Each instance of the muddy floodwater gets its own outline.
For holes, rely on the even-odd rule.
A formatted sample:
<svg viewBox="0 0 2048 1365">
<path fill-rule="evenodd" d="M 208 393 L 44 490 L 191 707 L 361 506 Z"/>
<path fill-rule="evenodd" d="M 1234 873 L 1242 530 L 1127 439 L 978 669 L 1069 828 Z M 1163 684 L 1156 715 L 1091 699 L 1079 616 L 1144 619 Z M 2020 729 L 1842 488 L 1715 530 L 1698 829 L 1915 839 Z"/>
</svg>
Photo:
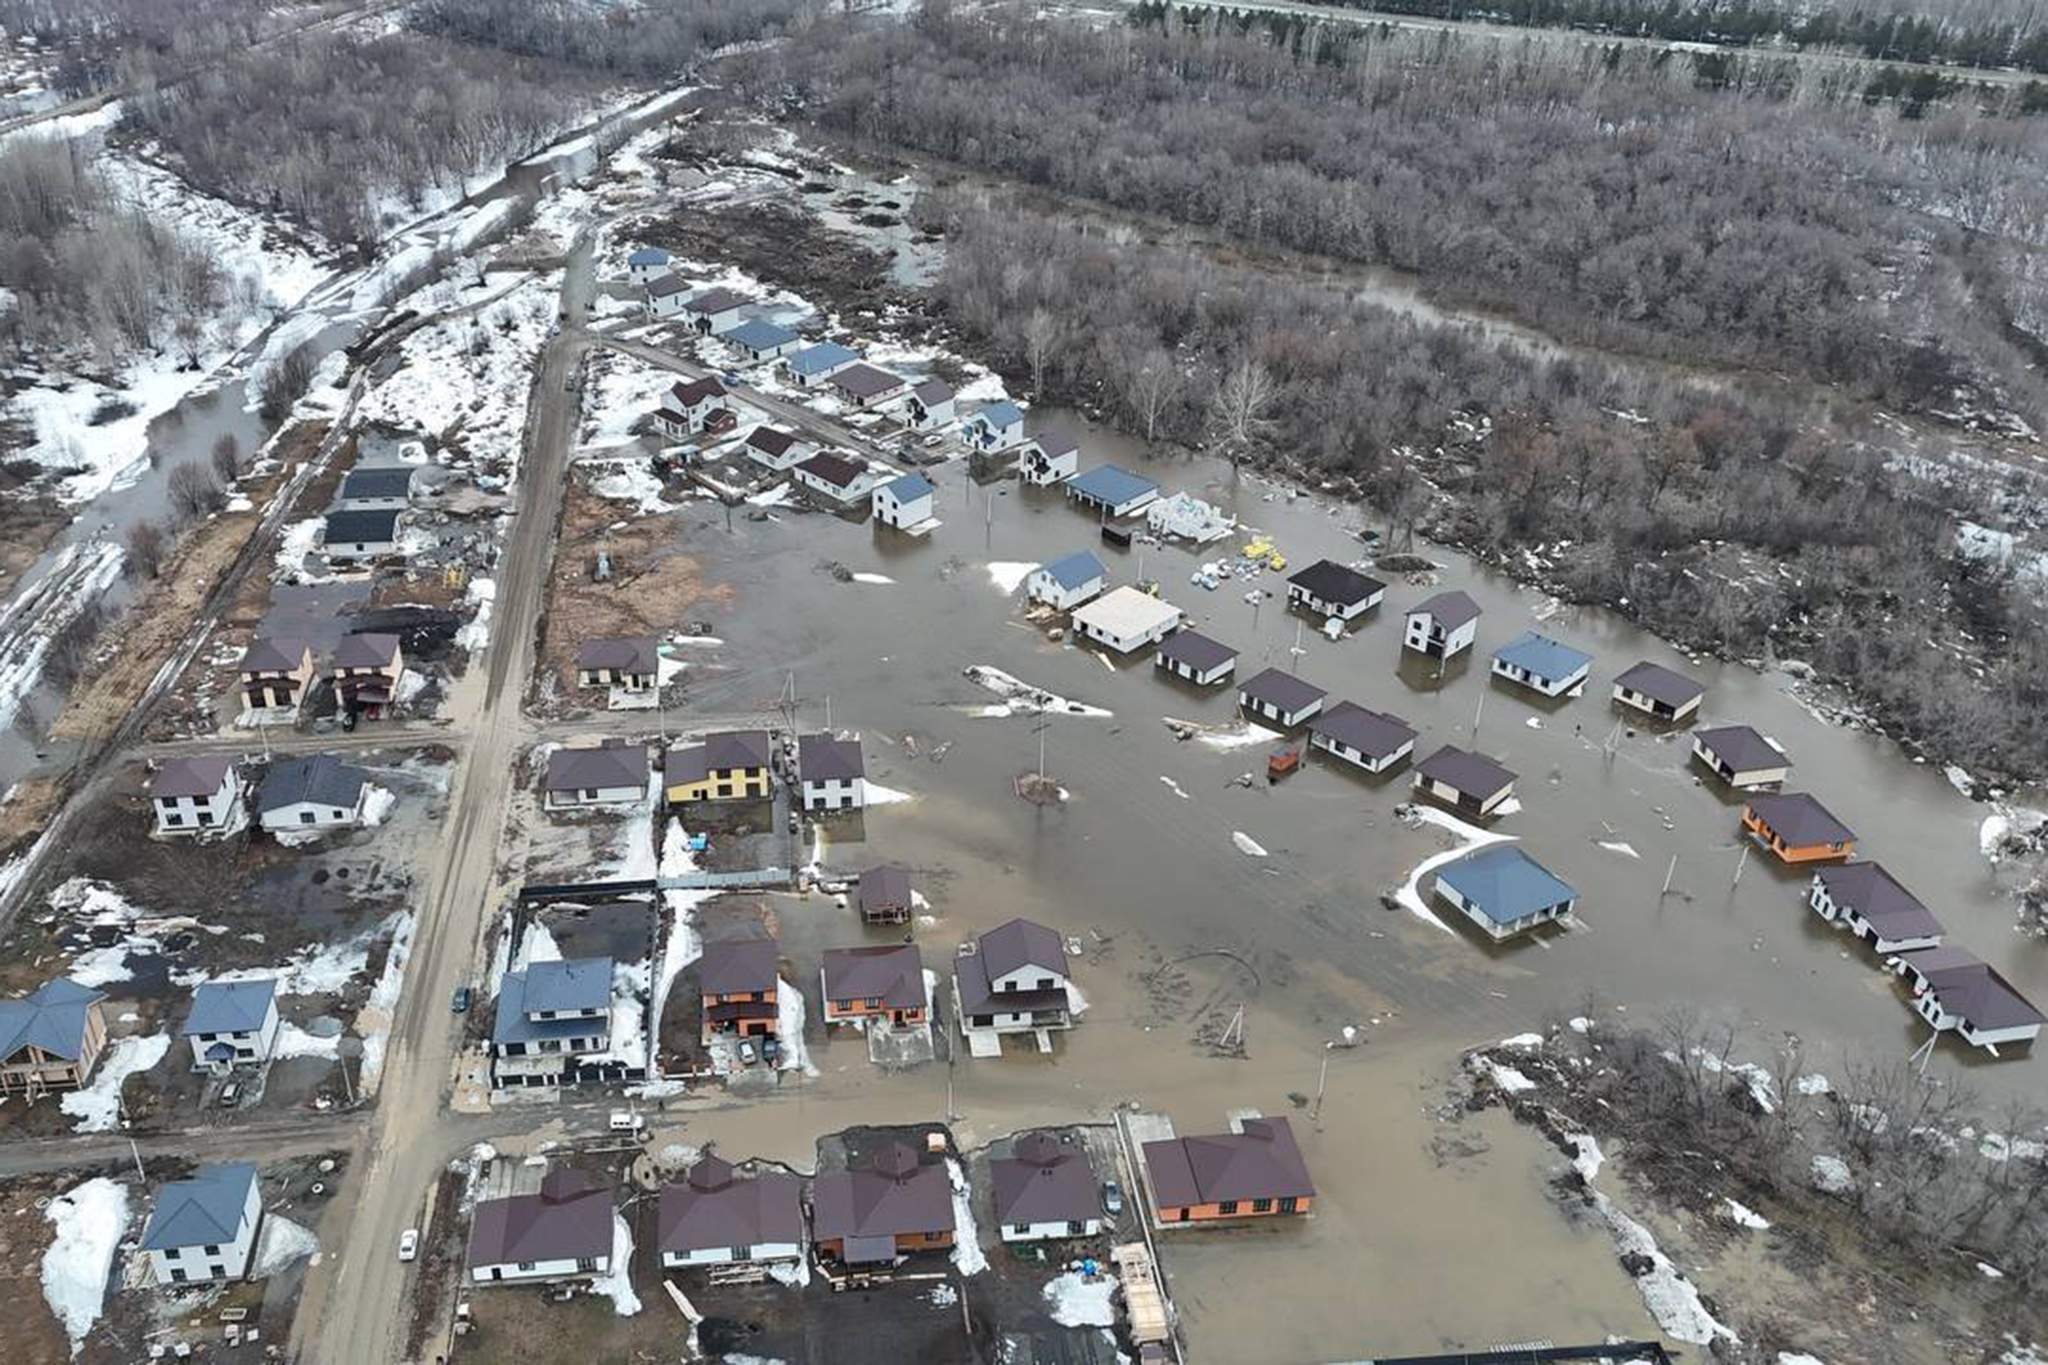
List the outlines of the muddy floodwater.
<svg viewBox="0 0 2048 1365">
<path fill-rule="evenodd" d="M 705 613 L 726 646 L 691 669 L 682 711 L 769 710 L 792 673 L 809 728 L 823 720 L 864 733 L 869 779 L 912 797 L 827 829 L 824 863 L 841 871 L 889 858 L 914 868 L 934 906 L 917 931 L 928 965 L 943 970 L 958 942 L 1015 914 L 1038 918 L 1081 942 L 1076 978 L 1092 1007 L 1052 1060 L 1019 1053 L 953 1067 L 952 1109 L 982 1138 L 1060 1113 L 1102 1113 L 1123 1100 L 1170 1114 L 1182 1132 L 1218 1131 L 1234 1107 L 1291 1113 L 1324 1198 L 1307 1228 L 1210 1234 L 1163 1251 L 1199 1358 L 1301 1360 L 1655 1330 L 1602 1232 L 1569 1226 L 1543 1191 L 1557 1155 L 1494 1115 L 1446 1126 L 1437 1116 L 1459 1051 L 1597 1007 L 1649 1024 L 1676 1007 L 1740 1029 L 1736 1055 L 1759 1059 L 1796 1038 L 1809 1070 L 1910 1053 L 1926 1034 L 1872 957 L 1803 907 L 1805 876 L 1739 853 L 1737 799 L 1700 780 L 1683 737 L 1619 732 L 1606 693 L 1613 674 L 1644 657 L 1686 670 L 1710 688 L 1700 724 L 1747 723 L 1782 742 L 1797 763 L 1792 789 L 1816 792 L 1946 923 L 1951 934 L 2038 999 L 2048 999 L 2048 948 L 2015 932 L 2013 899 L 1977 846 L 1984 809 L 1887 742 L 1821 723 L 1786 692 L 1787 675 L 1689 661 L 1606 612 L 1571 609 L 1421 545 L 1484 608 L 1477 648 L 1444 674 L 1400 661 L 1400 612 L 1435 589 L 1392 580 L 1383 607 L 1337 643 L 1301 629 L 1299 673 L 1337 697 L 1401 715 L 1421 731 L 1418 758 L 1446 741 L 1490 753 L 1518 773 L 1521 809 L 1493 824 L 1579 890 L 1578 928 L 1499 948 L 1447 920 L 1383 908 L 1381 897 L 1451 839 L 1394 817 L 1408 797 L 1408 770 L 1377 780 L 1315 758 L 1277 787 L 1263 780 L 1267 745 L 1178 741 L 1161 718 L 1236 725 L 1233 689 L 1200 692 L 1157 675 L 1148 650 L 1126 662 L 1049 640 L 991 573 L 1085 548 L 1101 553 L 1117 583 L 1151 577 L 1194 626 L 1241 650 L 1238 678 L 1288 660 L 1298 638 L 1279 574 L 1255 615 L 1241 582 L 1204 592 L 1188 574 L 1223 548 L 1115 550 L 1057 493 L 971 486 L 954 465 L 937 474 L 940 528 L 924 541 L 788 508 L 761 522 L 692 503 L 686 545 L 731 596 Z M 1286 493 L 1213 462 L 1148 463 L 1110 435 L 1093 433 L 1083 465 L 1111 457 L 1217 503 L 1276 540 L 1293 566 L 1358 556 L 1363 511 Z M 1584 697 L 1534 701 L 1488 679 L 1491 651 L 1533 626 L 1597 656 Z M 2039 1056 L 1992 1062 L 1945 1041 L 1928 1073 L 2004 1097 L 2048 1098 Z M 989 664 L 1110 716 L 985 715 L 1000 699 L 961 676 L 970 664 Z M 820 897 L 779 907 L 784 945 L 800 964 L 862 932 Z M 821 1047 L 819 1088 L 904 1104 L 897 1080 L 880 1097 L 854 1044 Z M 1315 1092 L 1324 1041 L 1352 1024 L 1370 1041 L 1332 1056 L 1320 1131 L 1289 1098 Z M 1036 767 L 1042 737 L 1047 771 L 1069 798 L 1043 807 L 1016 798 L 1012 782 Z M 940 1110 L 946 1069 L 932 1066 L 899 1084 Z M 1244 1057 L 1221 1057 L 1210 1046 L 1243 1008 Z M 1474 1296 L 1463 1285 L 1513 1280 L 1517 1293 Z M 891 582 L 838 581 L 833 564 Z"/>
</svg>

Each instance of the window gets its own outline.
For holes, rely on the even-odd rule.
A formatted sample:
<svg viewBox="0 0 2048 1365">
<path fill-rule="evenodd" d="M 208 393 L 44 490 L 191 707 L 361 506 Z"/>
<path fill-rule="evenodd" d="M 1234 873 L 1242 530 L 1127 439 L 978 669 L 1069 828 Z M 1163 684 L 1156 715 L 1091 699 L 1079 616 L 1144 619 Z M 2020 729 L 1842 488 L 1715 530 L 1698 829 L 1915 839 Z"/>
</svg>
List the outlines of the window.
<svg viewBox="0 0 2048 1365">
<path fill-rule="evenodd" d="M 1297 1212 L 1299 1202 L 1296 1196 L 1281 1197 L 1278 1203 L 1278 1212 L 1285 1214 L 1291 1214 Z"/>
<path fill-rule="evenodd" d="M 744 1261 L 750 1259 L 752 1250 L 751 1246 L 742 1245 L 730 1248 L 731 1259 Z"/>
<path fill-rule="evenodd" d="M 1177 1208 L 1168 1211 L 1168 1221 L 1180 1222 L 1181 1221 L 1186 1221 L 1188 1214 L 1188 1210 L 1184 1208 Z"/>
<path fill-rule="evenodd" d="M 175 1268 L 171 1272 L 171 1278 L 174 1283 L 183 1283 L 187 1281 L 188 1277 L 186 1270 Z"/>
<path fill-rule="evenodd" d="M 1238 1213 L 1238 1201 L 1221 1201 L 1218 1206 L 1219 1214 L 1226 1216 Z"/>
<path fill-rule="evenodd" d="M 535 1268 L 535 1263 L 530 1261 L 518 1263 L 518 1269 L 523 1272 L 532 1272 Z"/>
<path fill-rule="evenodd" d="M 1048 976 L 1038 978 L 1036 989 L 1043 991 L 1055 989 L 1056 982 L 1053 977 Z"/>
<path fill-rule="evenodd" d="M 1067 1229 L 1070 1235 L 1082 1235 L 1086 1230 L 1084 1222 L 1076 1220 L 1070 1220 L 1067 1225 Z"/>
<path fill-rule="evenodd" d="M 1269 1198 L 1257 1198 L 1252 1201 L 1252 1212 L 1257 1213 L 1267 1213 L 1272 1211 L 1273 1200 Z"/>
<path fill-rule="evenodd" d="M 767 992 L 758 990 L 751 993 L 749 998 L 754 1002 L 765 1002 L 767 998 Z"/>
<path fill-rule="evenodd" d="M 165 822 L 166 826 L 179 826 L 182 822 L 182 816 L 176 813 L 167 813 L 165 817 Z"/>
<path fill-rule="evenodd" d="M 1017 1235 L 1025 1235 L 1029 1233 L 1030 1229 L 1030 1224 L 1026 1223 L 1017 1223 L 1012 1225 L 1012 1232 Z"/>
<path fill-rule="evenodd" d="M 720 782 L 717 787 L 717 794 L 722 797 L 729 797 L 734 793 L 730 782 Z"/>
<path fill-rule="evenodd" d="M 598 795 L 597 789 L 593 789 L 585 788 L 582 794 L 584 800 L 593 801 L 597 799 Z"/>
<path fill-rule="evenodd" d="M 593 1271 L 598 1267 L 595 1258 L 579 1258 L 576 1262 L 576 1267 L 578 1271 Z"/>
<path fill-rule="evenodd" d="M 315 822 L 315 813 L 311 811 L 301 811 L 298 818 L 301 825 L 309 825 Z"/>
<path fill-rule="evenodd" d="M 220 1249 L 218 1245 L 209 1245 L 204 1248 L 204 1253 L 208 1258 L 220 1256 Z"/>
<path fill-rule="evenodd" d="M 163 1251 L 164 1258 L 168 1261 L 174 1261 L 179 1259 L 182 1254 L 182 1248 L 173 1247 Z"/>
</svg>

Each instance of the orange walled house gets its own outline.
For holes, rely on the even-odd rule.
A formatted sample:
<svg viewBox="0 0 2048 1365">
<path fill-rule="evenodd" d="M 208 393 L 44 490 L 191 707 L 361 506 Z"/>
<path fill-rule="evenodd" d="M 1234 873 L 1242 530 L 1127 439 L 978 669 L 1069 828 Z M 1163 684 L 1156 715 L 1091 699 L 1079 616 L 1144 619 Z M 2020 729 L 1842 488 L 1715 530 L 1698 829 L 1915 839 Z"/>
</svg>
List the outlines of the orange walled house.
<svg viewBox="0 0 2048 1365">
<path fill-rule="evenodd" d="M 914 943 L 882 946 L 829 949 L 822 954 L 821 980 L 825 1022 L 829 1025 L 874 1019 L 894 1025 L 915 1025 L 927 1022 L 929 1009 L 920 952 Z"/>
<path fill-rule="evenodd" d="M 765 1037 L 777 1033 L 779 945 L 772 937 L 705 944 L 698 965 L 702 1010 L 701 1042 L 708 1048 L 715 1034 L 724 1033 L 743 1038 Z"/>
<path fill-rule="evenodd" d="M 1231 1133 L 1147 1142 L 1143 1149 L 1148 1182 L 1159 1226 L 1309 1213 L 1316 1193 L 1286 1118 L 1249 1117 L 1235 1122 Z"/>
<path fill-rule="evenodd" d="M 954 1243 L 955 1225 L 950 1177 L 942 1160 L 925 1161 L 910 1144 L 893 1140 L 845 1170 L 819 1173 L 813 1180 L 813 1241 L 818 1252 L 849 1267 L 888 1266 L 899 1256 L 921 1250 L 950 1248 Z"/>
<path fill-rule="evenodd" d="M 1816 798 L 1804 793 L 1757 794 L 1743 807 L 1742 826 L 1760 845 L 1788 864 L 1847 859 L 1854 850 L 1855 832 L 1835 818 Z"/>
</svg>

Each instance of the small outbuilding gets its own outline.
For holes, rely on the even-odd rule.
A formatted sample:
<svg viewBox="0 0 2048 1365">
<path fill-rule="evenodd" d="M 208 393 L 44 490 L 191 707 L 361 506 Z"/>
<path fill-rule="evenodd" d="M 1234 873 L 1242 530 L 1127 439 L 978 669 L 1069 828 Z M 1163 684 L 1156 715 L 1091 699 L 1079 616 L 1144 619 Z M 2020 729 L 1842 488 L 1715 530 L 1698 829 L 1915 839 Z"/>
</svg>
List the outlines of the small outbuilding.
<svg viewBox="0 0 2048 1365">
<path fill-rule="evenodd" d="M 1575 905 L 1577 891 L 1514 844 L 1494 844 L 1438 869 L 1434 883 L 1437 894 L 1495 941 L 1503 941 L 1570 915 Z"/>
<path fill-rule="evenodd" d="M 1571 692 L 1585 683 L 1589 677 L 1593 656 L 1534 631 L 1525 631 L 1493 654 L 1492 675 L 1528 688 L 1546 697 L 1554 698 Z"/>
<path fill-rule="evenodd" d="M 1121 586 L 1074 611 L 1070 617 L 1075 634 L 1125 654 L 1159 643 L 1180 626 L 1184 616 L 1181 609 L 1135 587 Z"/>
<path fill-rule="evenodd" d="M 1026 579 L 1027 601 L 1048 605 L 1059 611 L 1070 611 L 1102 593 L 1106 585 L 1106 568 L 1095 554 L 1089 551 L 1078 551 L 1059 558 L 1032 571 Z"/>
<path fill-rule="evenodd" d="M 1095 511 L 1105 517 L 1124 517 L 1138 512 L 1159 496 L 1159 486 L 1155 481 L 1114 465 L 1103 465 L 1065 480 L 1064 488 L 1067 499 L 1084 508 Z"/>
<path fill-rule="evenodd" d="M 1768 793 L 1751 796 L 1742 813 L 1742 826 L 1759 844 L 1786 863 L 1847 859 L 1853 853 L 1855 834 L 1814 797 L 1805 793 Z"/>
<path fill-rule="evenodd" d="M 1434 798 L 1462 814 L 1483 817 L 1494 814 L 1512 797 L 1517 775 L 1492 759 L 1445 744 L 1416 767 L 1412 786 L 1417 793 Z"/>
<path fill-rule="evenodd" d="M 1691 754 L 1725 783 L 1738 789 L 1780 784 L 1788 778 L 1794 763 L 1775 741 L 1745 724 L 1700 730 L 1693 735 Z"/>
<path fill-rule="evenodd" d="M 1862 862 L 1822 868 L 1816 871 L 1809 888 L 1808 904 L 1823 920 L 1849 930 L 1884 955 L 1939 946 L 1945 931 L 1933 912 L 1877 862 Z"/>
<path fill-rule="evenodd" d="M 1237 696 L 1238 704 L 1246 713 L 1284 729 L 1290 729 L 1311 720 L 1321 709 L 1328 693 L 1293 674 L 1275 667 L 1269 667 L 1240 684 Z"/>
<path fill-rule="evenodd" d="M 1343 622 L 1354 620 L 1381 603 L 1387 586 L 1378 579 L 1330 559 L 1322 559 L 1298 571 L 1287 579 L 1289 606 Z"/>
<path fill-rule="evenodd" d="M 1401 718 L 1390 713 L 1377 712 L 1345 700 L 1323 710 L 1311 723 L 1311 746 L 1376 776 L 1389 770 L 1411 755 L 1419 733 Z"/>
<path fill-rule="evenodd" d="M 1909 981 L 1914 1010 L 1937 1031 L 1954 1031 L 1962 1040 L 1996 1055 L 1998 1047 L 2031 1043 L 2039 1036 L 2044 1020 L 2042 1013 L 1994 968 L 1961 948 L 1943 946 L 1901 954 L 1893 960 L 1897 971 Z"/>
<path fill-rule="evenodd" d="M 1405 613 L 1403 645 L 1408 650 L 1424 656 L 1448 660 L 1473 646 L 1481 609 L 1469 595 L 1460 590 L 1450 590 L 1433 595 Z"/>
<path fill-rule="evenodd" d="M 1212 686 L 1228 679 L 1234 671 L 1238 655 L 1236 650 L 1194 630 L 1178 630 L 1161 642 L 1155 658 L 1155 666 L 1187 681 L 1202 686 Z"/>
<path fill-rule="evenodd" d="M 1705 696 L 1705 687 L 1693 680 L 1658 664 L 1642 661 L 1623 672 L 1614 680 L 1612 696 L 1616 704 L 1662 722 L 1675 723 L 1685 720 L 1698 710 Z"/>
</svg>

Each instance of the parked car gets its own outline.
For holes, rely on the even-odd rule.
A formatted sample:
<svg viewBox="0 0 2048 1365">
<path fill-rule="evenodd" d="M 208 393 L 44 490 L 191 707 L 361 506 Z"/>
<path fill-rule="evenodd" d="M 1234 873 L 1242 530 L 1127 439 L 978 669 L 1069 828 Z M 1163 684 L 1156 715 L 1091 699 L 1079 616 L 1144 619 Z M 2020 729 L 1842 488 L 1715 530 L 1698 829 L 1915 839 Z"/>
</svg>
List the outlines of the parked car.
<svg viewBox="0 0 2048 1365">
<path fill-rule="evenodd" d="M 756 1050 L 752 1041 L 742 1040 L 738 1046 L 738 1054 L 741 1064 L 751 1066 L 756 1062 L 757 1058 Z"/>
<path fill-rule="evenodd" d="M 644 1124 L 644 1118 L 637 1113 L 626 1111 L 611 1111 L 608 1126 L 611 1131 L 638 1131 Z"/>
<path fill-rule="evenodd" d="M 399 1259 L 403 1262 L 413 1261 L 417 1257 L 420 1234 L 417 1228 L 409 1228 L 402 1233 L 399 1245 Z"/>
<path fill-rule="evenodd" d="M 1113 1179 L 1102 1183 L 1102 1201 L 1105 1211 L 1112 1216 L 1119 1216 L 1123 1210 L 1123 1199 L 1119 1185 Z"/>
<path fill-rule="evenodd" d="M 764 1062 L 772 1067 L 777 1063 L 781 1054 L 781 1047 L 778 1039 L 773 1036 L 763 1038 L 761 1045 L 761 1055 Z"/>
<path fill-rule="evenodd" d="M 459 1014 L 468 1012 L 473 999 L 472 988 L 467 985 L 457 986 L 452 996 L 451 1005 L 452 1012 Z"/>
<path fill-rule="evenodd" d="M 238 1104 L 242 1091 L 241 1082 L 231 1081 L 224 1085 L 219 1093 L 217 1101 L 218 1106 L 222 1108 L 234 1108 Z"/>
</svg>

